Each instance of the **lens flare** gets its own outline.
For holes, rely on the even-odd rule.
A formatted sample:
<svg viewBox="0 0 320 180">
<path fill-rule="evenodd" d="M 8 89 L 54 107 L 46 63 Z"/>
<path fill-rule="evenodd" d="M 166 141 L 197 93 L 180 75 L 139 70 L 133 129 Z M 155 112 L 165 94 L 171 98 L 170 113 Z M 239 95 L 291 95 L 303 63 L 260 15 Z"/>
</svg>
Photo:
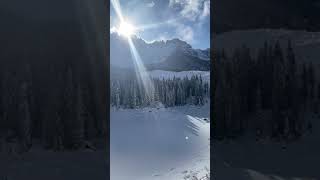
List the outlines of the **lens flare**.
<svg viewBox="0 0 320 180">
<path fill-rule="evenodd" d="M 126 36 L 124 37 L 129 37 L 135 33 L 135 27 L 129 23 L 127 22 L 122 22 L 119 27 L 118 29 L 118 33 L 121 35 Z"/>
<path fill-rule="evenodd" d="M 149 102 L 152 103 L 154 99 L 154 94 L 155 90 L 154 85 L 149 74 L 148 73 L 138 52 L 131 37 L 136 31 L 141 29 L 142 30 L 146 29 L 155 28 L 163 24 L 167 24 L 175 21 L 177 19 L 170 20 L 162 23 L 158 23 L 147 25 L 146 25 L 139 27 L 134 27 L 133 25 L 126 21 L 122 13 L 120 4 L 118 0 L 111 0 L 112 5 L 115 10 L 118 17 L 121 23 L 117 30 L 119 34 L 124 36 L 127 37 L 128 42 L 130 49 L 131 54 L 133 61 L 134 66 L 136 75 L 138 80 L 142 85 L 144 89 Z"/>
</svg>

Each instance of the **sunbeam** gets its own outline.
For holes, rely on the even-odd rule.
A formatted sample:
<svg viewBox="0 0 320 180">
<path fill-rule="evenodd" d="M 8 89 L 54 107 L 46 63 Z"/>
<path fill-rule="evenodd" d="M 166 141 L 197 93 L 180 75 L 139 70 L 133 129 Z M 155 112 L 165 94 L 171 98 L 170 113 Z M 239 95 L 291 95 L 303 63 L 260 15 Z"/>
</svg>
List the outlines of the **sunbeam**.
<svg viewBox="0 0 320 180">
<path fill-rule="evenodd" d="M 115 10 L 115 11 L 121 22 L 124 22 L 124 19 L 122 13 L 120 4 L 118 0 L 111 0 L 112 5 Z"/>
<path fill-rule="evenodd" d="M 129 25 L 127 25 L 127 26 L 122 28 L 123 29 L 125 28 L 123 34 L 127 37 L 130 50 L 134 65 L 137 78 L 142 84 L 149 102 L 152 102 L 154 98 L 153 99 L 154 91 L 154 86 L 148 73 L 134 44 L 130 36 L 134 31 L 133 27 L 131 24 L 130 27 L 133 30 L 130 32 L 128 31 Z M 127 24 L 123 17 L 120 4 L 118 0 L 111 0 L 113 8 L 114 8 L 121 22 L 121 24 Z M 121 26 L 119 29 L 121 31 Z"/>
<path fill-rule="evenodd" d="M 135 71 L 138 79 L 139 80 L 141 81 L 144 88 L 146 92 L 147 98 L 148 96 L 149 101 L 151 101 L 153 100 L 154 88 L 153 82 L 152 82 L 150 77 L 145 67 L 137 50 L 136 49 L 132 40 L 131 37 L 128 37 L 128 42 L 130 47 L 130 51 L 132 56 L 134 60 Z"/>
<path fill-rule="evenodd" d="M 119 25 L 118 32 L 119 34 L 124 36 L 129 37 L 135 33 L 136 29 L 134 26 L 127 22 L 121 22 L 120 27 Z"/>
</svg>

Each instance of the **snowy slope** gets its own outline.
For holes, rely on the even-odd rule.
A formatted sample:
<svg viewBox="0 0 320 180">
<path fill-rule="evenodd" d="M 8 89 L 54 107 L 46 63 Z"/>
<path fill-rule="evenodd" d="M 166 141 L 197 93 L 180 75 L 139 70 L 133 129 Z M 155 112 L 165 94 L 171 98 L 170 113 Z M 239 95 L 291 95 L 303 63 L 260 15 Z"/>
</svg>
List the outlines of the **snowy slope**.
<svg viewBox="0 0 320 180">
<path fill-rule="evenodd" d="M 182 180 L 186 177 L 194 175 L 200 177 L 205 176 L 210 168 L 209 159 L 210 154 L 209 149 L 210 125 L 208 121 L 209 113 L 209 104 L 202 107 L 188 106 L 169 108 L 161 108 L 159 109 L 153 108 L 126 110 L 118 109 L 111 109 L 111 179 L 120 180 L 160 180 L 164 179 L 169 180 Z"/>
<path fill-rule="evenodd" d="M 163 62 L 174 53 L 178 51 L 181 52 L 190 57 L 194 57 L 198 60 L 202 60 L 207 61 L 209 60 L 209 49 L 204 50 L 194 49 L 186 42 L 179 39 L 175 39 L 164 41 L 156 41 L 149 43 L 140 38 L 136 36 L 132 36 L 132 41 L 136 49 L 140 56 L 141 60 L 145 65 L 150 64 L 155 64 Z M 133 67 L 133 62 L 128 42 L 126 38 L 121 36 L 116 33 L 110 33 L 110 54 L 111 64 L 116 67 L 126 68 L 129 67 Z"/>
<path fill-rule="evenodd" d="M 259 29 L 255 30 L 242 30 L 226 32 L 215 36 L 215 46 L 218 50 L 225 49 L 229 54 L 233 52 L 235 48 L 238 48 L 244 45 L 255 51 L 254 52 L 256 55 L 258 48 L 263 47 L 264 42 L 275 43 L 277 40 L 281 43 L 282 47 L 286 48 L 288 43 L 288 39 L 292 41 L 292 45 L 296 53 L 298 59 L 308 62 L 312 62 L 320 65 L 320 52 L 319 54 L 320 46 L 320 32 L 315 32 L 299 31 L 279 29 Z"/>
<path fill-rule="evenodd" d="M 210 82 L 210 72 L 208 71 L 184 71 L 178 72 L 168 71 L 158 70 L 154 70 L 149 72 L 150 76 L 154 78 L 167 79 L 173 79 L 174 77 L 179 78 L 183 78 L 187 77 L 190 78 L 194 75 L 199 76 L 201 76 L 204 81 L 209 82 Z"/>
</svg>

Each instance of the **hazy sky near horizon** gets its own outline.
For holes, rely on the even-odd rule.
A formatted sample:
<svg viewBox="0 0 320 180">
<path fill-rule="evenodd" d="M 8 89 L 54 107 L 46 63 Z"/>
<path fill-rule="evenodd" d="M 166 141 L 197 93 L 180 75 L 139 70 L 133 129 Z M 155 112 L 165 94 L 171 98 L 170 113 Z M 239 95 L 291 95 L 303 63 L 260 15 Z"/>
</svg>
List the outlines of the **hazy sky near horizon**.
<svg viewBox="0 0 320 180">
<path fill-rule="evenodd" d="M 124 19 L 134 26 L 140 29 L 135 33 L 143 39 L 149 42 L 157 40 L 164 40 L 178 38 L 187 42 L 194 48 L 201 49 L 205 49 L 210 47 L 210 0 L 117 0 L 119 1 Z M 119 26 L 120 22 L 111 3 L 110 14 L 110 24 L 111 32 Z"/>
</svg>

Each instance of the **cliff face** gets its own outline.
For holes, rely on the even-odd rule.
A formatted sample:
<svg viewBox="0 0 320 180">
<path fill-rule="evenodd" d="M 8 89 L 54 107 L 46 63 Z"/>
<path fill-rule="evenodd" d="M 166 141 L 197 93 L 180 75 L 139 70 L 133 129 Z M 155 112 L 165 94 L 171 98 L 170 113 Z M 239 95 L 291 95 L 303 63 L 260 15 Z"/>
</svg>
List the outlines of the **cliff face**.
<svg viewBox="0 0 320 180">
<path fill-rule="evenodd" d="M 72 0 L 32 0 L 28 1 L 6 0 L 0 2 L 0 19 L 2 23 L 0 31 L 0 78 L 1 84 L 0 88 L 1 100 L 0 121 L 2 134 L 6 135 L 9 130 L 19 141 L 29 146 L 31 138 L 41 138 L 44 146 L 53 147 L 58 146 L 56 142 L 61 142 L 62 146 L 72 147 L 76 144 L 81 144 L 84 139 L 88 139 L 107 134 L 108 102 L 108 62 L 107 55 L 109 50 L 108 43 L 107 29 L 108 19 L 107 4 L 104 0 L 92 1 L 82 0 L 78 1 Z"/>
</svg>

